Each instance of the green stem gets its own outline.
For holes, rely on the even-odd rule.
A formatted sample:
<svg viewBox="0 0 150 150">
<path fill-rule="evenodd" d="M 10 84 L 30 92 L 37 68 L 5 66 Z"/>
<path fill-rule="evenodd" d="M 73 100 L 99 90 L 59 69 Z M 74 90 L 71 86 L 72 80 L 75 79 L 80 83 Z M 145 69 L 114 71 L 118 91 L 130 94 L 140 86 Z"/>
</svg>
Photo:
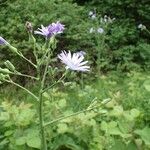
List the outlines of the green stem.
<svg viewBox="0 0 150 150">
<path fill-rule="evenodd" d="M 18 55 L 28 62 L 34 67 L 37 68 L 37 66 L 25 57 L 24 57 L 22 53 L 18 53 Z"/>
<path fill-rule="evenodd" d="M 87 112 L 97 108 L 101 106 L 102 105 L 106 104 L 111 100 L 109 99 L 103 103 L 101 103 L 101 105 L 96 106 L 80 111 L 79 111 L 75 113 L 73 113 L 69 115 L 61 117 L 57 119 L 51 121 L 44 124 L 44 127 L 52 124 L 67 118 L 78 115 L 79 114 Z"/>
<path fill-rule="evenodd" d="M 46 77 L 48 66 L 50 57 L 50 53 L 48 56 L 48 57 L 44 72 L 43 76 L 41 80 L 41 84 L 39 96 L 39 102 L 40 100 L 39 105 L 39 119 L 40 123 L 41 135 L 41 150 L 47 150 L 46 136 L 45 135 L 44 125 L 43 110 L 43 97 L 42 97 L 44 85 Z"/>
<path fill-rule="evenodd" d="M 39 80 L 39 79 L 33 76 L 28 75 L 24 74 L 23 74 L 19 72 L 13 73 L 14 72 L 10 73 L 16 75 L 20 76 L 27 77 L 32 79 Z"/>
<path fill-rule="evenodd" d="M 20 85 L 16 83 L 11 80 L 5 80 L 5 81 L 14 85 L 24 90 L 29 94 L 35 98 L 37 102 L 38 101 L 39 101 L 38 97 L 32 93 L 32 92 Z"/>
<path fill-rule="evenodd" d="M 44 126 L 43 111 L 43 101 L 42 94 L 42 90 L 40 90 L 39 97 L 40 102 L 39 103 L 39 119 L 40 123 L 41 137 L 41 150 L 47 150 L 47 146 L 45 134 Z"/>
<path fill-rule="evenodd" d="M 65 77 L 66 73 L 66 72 L 60 77 L 62 78 L 60 78 L 51 85 L 43 90 L 43 94 L 45 92 L 57 84 L 61 82 L 61 80 Z"/>
</svg>

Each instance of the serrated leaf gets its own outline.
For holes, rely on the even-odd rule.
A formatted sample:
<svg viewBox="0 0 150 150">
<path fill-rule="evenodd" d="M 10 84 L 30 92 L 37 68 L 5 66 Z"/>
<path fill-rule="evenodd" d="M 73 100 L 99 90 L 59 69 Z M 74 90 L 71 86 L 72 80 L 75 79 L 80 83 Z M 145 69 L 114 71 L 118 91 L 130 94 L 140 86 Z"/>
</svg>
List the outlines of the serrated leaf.
<svg viewBox="0 0 150 150">
<path fill-rule="evenodd" d="M 134 133 L 138 134 L 142 139 L 145 143 L 146 145 L 150 145 L 150 128 L 146 127 L 144 129 L 140 130 L 135 130 Z"/>
</svg>

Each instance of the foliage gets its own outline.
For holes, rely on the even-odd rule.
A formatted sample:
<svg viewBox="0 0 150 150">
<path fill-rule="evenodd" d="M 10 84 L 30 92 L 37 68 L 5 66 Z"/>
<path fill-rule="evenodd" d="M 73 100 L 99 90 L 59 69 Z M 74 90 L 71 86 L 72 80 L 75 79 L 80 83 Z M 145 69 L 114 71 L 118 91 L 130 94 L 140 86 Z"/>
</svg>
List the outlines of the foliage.
<svg viewBox="0 0 150 150">
<path fill-rule="evenodd" d="M 101 76 L 101 78 L 93 83 L 85 86 L 81 88 L 79 85 L 74 82 L 65 83 L 65 88 L 61 89 L 61 85 L 52 89 L 44 93 L 44 109 L 45 121 L 50 121 L 54 119 L 72 114 L 72 113 L 98 105 L 103 99 L 111 99 L 111 101 L 104 106 L 106 107 L 98 107 L 91 111 L 67 118 L 53 124 L 45 127 L 46 129 L 47 138 L 49 149 L 60 150 L 65 149 L 80 150 L 88 149 L 101 150 L 106 149 L 115 150 L 119 149 L 123 150 L 128 149 L 143 149 L 148 150 L 150 145 L 149 134 L 149 113 L 149 95 L 150 97 L 149 88 L 149 77 L 147 74 L 134 72 L 129 73 L 125 76 L 119 76 L 115 74 L 118 72 L 113 72 L 109 75 Z M 30 103 L 21 103 L 14 96 L 12 97 L 10 92 L 10 98 L 7 93 L 7 101 L 1 103 L 0 110 L 0 114 L 1 128 L 0 126 L 1 139 L 0 148 L 14 150 L 21 149 L 19 150 L 38 148 L 39 146 L 39 131 L 37 127 L 37 117 L 35 107 Z M 13 98 L 17 103 L 12 105 Z"/>
<path fill-rule="evenodd" d="M 102 39 L 98 39 L 99 43 L 95 39 L 95 35 L 92 35 L 89 31 L 91 27 L 95 26 L 95 23 L 90 19 L 88 15 L 89 11 L 96 8 L 97 16 L 102 17 L 106 15 L 117 18 L 116 19 L 113 24 L 107 28 L 107 32 L 105 38 L 105 57 L 101 63 L 101 67 L 102 71 L 106 71 L 114 69 L 118 69 L 123 71 L 134 70 L 140 70 L 140 68 L 148 69 L 150 65 L 150 61 L 148 56 L 149 52 L 149 46 L 148 42 L 149 34 L 145 31 L 141 31 L 137 28 L 138 24 L 143 23 L 148 27 L 149 17 L 147 14 L 149 7 L 147 6 L 147 2 L 140 1 L 136 2 L 136 1 L 127 0 L 122 2 L 121 0 L 117 1 L 104 0 L 100 2 L 101 1 L 94 0 L 83 4 L 85 5 L 80 6 L 70 0 L 69 1 L 63 0 L 46 0 L 40 1 L 16 0 L 12 2 L 11 0 L 7 0 L 7 1 L 1 4 L 0 25 L 1 26 L 0 31 L 5 38 L 12 44 L 20 49 L 28 58 L 33 60 L 31 44 L 27 44 L 27 40 L 28 36 L 25 32 L 25 22 L 28 21 L 32 22 L 35 31 L 39 26 L 40 24 L 47 25 L 55 20 L 59 20 L 65 24 L 67 29 L 64 34 L 63 38 L 60 36 L 60 44 L 54 54 L 63 49 L 81 50 L 85 50 L 94 67 L 97 60 L 97 49 L 103 51 L 104 47 L 101 43 L 102 43 Z M 34 74 L 34 70 L 31 67 L 24 65 L 23 61 L 19 61 L 17 56 L 13 57 L 4 47 L 1 59 L 10 59 L 22 72 L 27 73 Z M 21 42 L 23 44 L 18 44 Z"/>
</svg>

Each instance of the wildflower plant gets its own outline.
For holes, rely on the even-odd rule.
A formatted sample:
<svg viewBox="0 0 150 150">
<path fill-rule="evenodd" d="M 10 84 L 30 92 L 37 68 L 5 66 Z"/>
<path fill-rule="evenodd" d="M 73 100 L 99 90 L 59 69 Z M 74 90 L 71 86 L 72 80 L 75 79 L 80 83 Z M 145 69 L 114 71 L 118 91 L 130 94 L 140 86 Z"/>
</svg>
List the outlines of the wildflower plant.
<svg viewBox="0 0 150 150">
<path fill-rule="evenodd" d="M 51 88 L 57 84 L 63 81 L 66 75 L 69 70 L 75 71 L 86 72 L 90 71 L 90 66 L 88 65 L 88 61 L 84 61 L 84 58 L 85 52 L 82 51 L 71 54 L 71 52 L 62 51 L 57 57 L 62 63 L 66 65 L 66 70 L 59 79 L 55 81 L 51 84 L 46 84 L 46 79 L 49 74 L 49 70 L 51 73 L 54 72 L 55 68 L 50 67 L 51 60 L 53 56 L 53 51 L 56 49 L 57 45 L 57 34 L 60 34 L 64 32 L 65 26 L 59 22 L 53 23 L 45 27 L 43 25 L 37 30 L 33 32 L 33 28 L 31 23 L 27 21 L 26 26 L 26 28 L 28 32 L 30 41 L 32 41 L 33 45 L 33 51 L 35 58 L 35 63 L 25 57 L 18 49 L 14 47 L 8 42 L 4 38 L 0 37 L 0 45 L 3 45 L 8 47 L 11 51 L 19 56 L 23 59 L 25 60 L 35 68 L 36 72 L 36 76 L 32 76 L 30 75 L 24 74 L 16 70 L 15 66 L 8 60 L 5 61 L 4 64 L 7 68 L 1 68 L 0 66 L 0 83 L 6 82 L 14 85 L 24 90 L 33 97 L 33 98 L 36 102 L 38 107 L 37 110 L 38 117 L 39 123 L 41 144 L 40 149 L 43 150 L 47 150 L 47 142 L 46 138 L 45 127 L 60 120 L 88 111 L 89 111 L 96 108 L 95 107 L 71 114 L 63 117 L 57 118 L 48 122 L 46 122 L 45 123 L 43 103 L 44 104 L 43 94 L 49 90 Z M 13 75 L 21 76 L 25 77 L 30 78 L 36 81 L 37 81 L 38 85 L 40 85 L 38 90 L 38 94 L 36 94 L 32 92 L 28 89 L 17 83 L 13 81 L 11 77 Z M 34 34 L 38 34 L 43 36 L 46 40 L 44 45 L 40 50 L 36 48 L 38 44 L 36 41 Z M 42 54 L 38 51 L 43 51 L 43 47 L 45 49 L 44 50 Z"/>
<path fill-rule="evenodd" d="M 89 12 L 89 16 L 91 21 L 92 26 L 91 27 L 89 30 L 90 35 L 93 37 L 94 37 L 96 46 L 96 55 L 97 61 L 96 59 L 97 69 L 97 74 L 98 72 L 98 75 L 101 70 L 101 68 L 105 67 L 107 60 L 108 62 L 107 57 L 107 46 L 105 40 L 106 42 L 107 34 L 109 30 L 110 25 L 114 22 L 115 18 L 110 18 L 109 16 L 105 15 L 103 16 L 105 17 L 101 17 L 98 13 L 97 15 L 96 10 Z"/>
</svg>

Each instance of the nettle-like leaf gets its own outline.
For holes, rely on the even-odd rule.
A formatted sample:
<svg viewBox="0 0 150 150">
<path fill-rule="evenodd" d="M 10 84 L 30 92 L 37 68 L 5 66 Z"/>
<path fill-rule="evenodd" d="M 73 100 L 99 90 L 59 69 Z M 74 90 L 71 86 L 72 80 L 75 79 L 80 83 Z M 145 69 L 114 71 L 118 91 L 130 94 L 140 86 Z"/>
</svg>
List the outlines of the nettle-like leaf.
<svg viewBox="0 0 150 150">
<path fill-rule="evenodd" d="M 147 145 L 150 147 L 150 128 L 148 127 L 143 128 L 142 130 L 138 129 L 133 132 L 141 137 L 141 138 L 145 143 Z"/>
<path fill-rule="evenodd" d="M 29 109 L 23 109 L 25 110 L 21 110 L 20 112 L 16 117 L 16 123 L 14 123 L 18 126 L 25 126 L 29 125 L 31 121 L 33 121 L 34 116 L 35 114 L 35 110 Z"/>
<path fill-rule="evenodd" d="M 40 149 L 41 140 L 40 139 L 39 130 L 36 128 L 32 128 L 28 129 L 17 134 L 15 134 L 15 144 L 19 146 L 22 146 L 26 144 L 30 147 Z"/>
</svg>

